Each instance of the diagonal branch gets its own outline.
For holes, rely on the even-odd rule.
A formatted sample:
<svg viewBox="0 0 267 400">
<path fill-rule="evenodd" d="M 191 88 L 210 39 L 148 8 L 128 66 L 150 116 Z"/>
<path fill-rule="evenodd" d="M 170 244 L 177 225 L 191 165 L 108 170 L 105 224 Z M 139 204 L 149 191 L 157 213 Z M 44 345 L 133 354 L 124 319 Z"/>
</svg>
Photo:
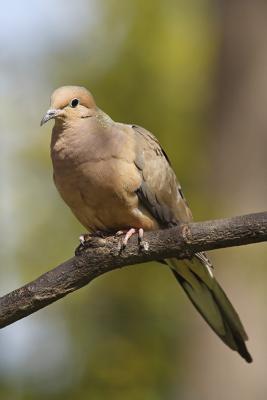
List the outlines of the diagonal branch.
<svg viewBox="0 0 267 400">
<path fill-rule="evenodd" d="M 75 256 L 22 287 L 11 292 L 0 298 L 0 329 L 39 310 L 87 284 L 95 278 L 109 271 L 133 264 L 173 257 L 181 259 L 190 257 L 197 252 L 267 241 L 267 212 L 263 212 L 231 218 L 179 225 L 173 228 L 145 233 L 145 238 L 149 243 L 149 251 L 140 251 L 136 236 L 129 242 L 125 250 L 119 252 L 120 239 L 113 236 L 104 238 L 92 237 L 87 248 Z"/>
</svg>

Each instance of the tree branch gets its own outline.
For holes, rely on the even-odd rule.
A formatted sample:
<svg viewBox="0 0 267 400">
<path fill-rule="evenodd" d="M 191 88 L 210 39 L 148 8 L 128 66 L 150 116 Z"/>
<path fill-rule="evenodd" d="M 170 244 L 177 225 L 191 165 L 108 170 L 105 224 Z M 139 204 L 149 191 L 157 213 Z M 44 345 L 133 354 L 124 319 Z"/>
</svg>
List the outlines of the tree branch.
<svg viewBox="0 0 267 400">
<path fill-rule="evenodd" d="M 104 238 L 92 237 L 84 250 L 77 255 L 42 275 L 33 281 L 20 288 L 13 291 L 0 298 L 0 329 L 31 314 L 87 284 L 95 278 L 109 271 L 133 264 L 173 257 L 181 259 L 186 258 L 191 258 L 194 253 L 202 251 L 267 241 L 267 212 L 263 212 L 225 219 L 186 224 L 182 224 L 173 228 L 145 233 L 145 240 L 149 242 L 149 249 L 141 252 L 136 236 L 131 240 L 123 251 L 119 250 L 120 241 L 119 237 L 109 236 Z"/>
</svg>

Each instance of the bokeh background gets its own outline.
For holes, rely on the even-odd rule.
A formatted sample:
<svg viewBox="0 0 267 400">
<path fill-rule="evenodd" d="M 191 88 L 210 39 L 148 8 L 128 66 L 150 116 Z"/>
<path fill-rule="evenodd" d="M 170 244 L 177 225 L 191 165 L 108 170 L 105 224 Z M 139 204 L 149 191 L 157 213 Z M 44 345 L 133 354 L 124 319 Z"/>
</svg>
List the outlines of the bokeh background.
<svg viewBox="0 0 267 400">
<path fill-rule="evenodd" d="M 0 71 L 1 93 L 0 170 L 1 194 L 0 201 L 1 251 L 0 290 L 3 294 L 34 278 L 71 256 L 79 235 L 83 230 L 60 199 L 53 185 L 49 152 L 51 124 L 41 129 L 39 123 L 49 104 L 50 93 L 57 87 L 66 84 L 84 85 L 93 92 L 99 106 L 118 121 L 143 125 L 158 137 L 169 155 L 197 221 L 266 210 L 267 186 L 266 158 L 267 136 L 267 4 L 260 0 L 212 0 L 78 0 L 71 2 L 60 0 L 10 0 L 1 3 L 0 22 Z M 155 263 L 126 268 L 102 276 L 81 290 L 0 332 L 0 398 L 5 400 L 62 399 L 192 400 L 223 399 L 266 399 L 267 385 L 266 244 L 214 251 L 210 255 L 216 267 L 217 277 L 240 313 L 250 338 L 248 345 L 255 362 L 249 365 L 222 344 L 195 311 L 166 267 Z"/>
</svg>

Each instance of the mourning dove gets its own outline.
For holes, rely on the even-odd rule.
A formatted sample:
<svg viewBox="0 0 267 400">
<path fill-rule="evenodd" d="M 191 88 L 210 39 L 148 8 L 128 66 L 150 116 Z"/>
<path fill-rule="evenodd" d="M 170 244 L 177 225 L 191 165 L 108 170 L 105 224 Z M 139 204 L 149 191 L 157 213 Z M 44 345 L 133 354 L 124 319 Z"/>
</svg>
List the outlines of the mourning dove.
<svg viewBox="0 0 267 400">
<path fill-rule="evenodd" d="M 41 126 L 51 119 L 55 120 L 51 141 L 51 155 L 54 172 L 54 182 L 60 194 L 80 222 L 89 232 L 104 231 L 128 231 L 128 237 L 136 230 L 154 230 L 192 221 L 192 215 L 168 158 L 158 141 L 152 134 L 140 126 L 115 122 L 106 114 L 98 108 L 91 93 L 83 87 L 65 86 L 55 90 L 52 95 L 50 108 L 41 121 Z M 169 265 L 174 275 L 196 308 L 219 337 L 232 349 L 236 351 L 248 362 L 253 361 L 244 343 L 248 338 L 237 313 L 213 276 L 212 265 L 204 253 L 197 253 L 191 260 L 168 259 L 163 261 Z"/>
</svg>

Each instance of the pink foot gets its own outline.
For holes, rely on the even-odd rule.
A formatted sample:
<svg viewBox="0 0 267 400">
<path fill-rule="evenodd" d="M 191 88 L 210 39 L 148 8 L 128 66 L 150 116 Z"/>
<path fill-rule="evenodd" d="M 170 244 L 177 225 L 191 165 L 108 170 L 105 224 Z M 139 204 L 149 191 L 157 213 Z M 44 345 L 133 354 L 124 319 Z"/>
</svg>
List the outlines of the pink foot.
<svg viewBox="0 0 267 400">
<path fill-rule="evenodd" d="M 148 250 L 149 246 L 148 242 L 147 242 L 143 240 L 144 236 L 144 232 L 143 228 L 139 228 L 138 231 L 138 239 L 140 248 L 146 251 Z M 128 230 L 125 235 L 122 242 L 122 249 L 125 249 L 129 240 L 137 231 L 137 229 L 133 228 L 132 228 Z M 116 233 L 116 236 L 120 236 L 124 234 L 125 232 L 121 230 Z"/>
<path fill-rule="evenodd" d="M 134 228 L 130 228 L 132 229 L 129 229 L 125 235 L 124 240 L 123 238 L 122 245 L 124 249 L 126 247 L 129 240 L 133 235 L 135 232 L 136 234 L 136 229 Z"/>
<path fill-rule="evenodd" d="M 138 231 L 138 235 L 139 245 L 142 250 L 147 251 L 148 251 L 149 247 L 149 243 L 148 242 L 144 240 L 144 232 L 143 228 L 140 228 Z"/>
</svg>

